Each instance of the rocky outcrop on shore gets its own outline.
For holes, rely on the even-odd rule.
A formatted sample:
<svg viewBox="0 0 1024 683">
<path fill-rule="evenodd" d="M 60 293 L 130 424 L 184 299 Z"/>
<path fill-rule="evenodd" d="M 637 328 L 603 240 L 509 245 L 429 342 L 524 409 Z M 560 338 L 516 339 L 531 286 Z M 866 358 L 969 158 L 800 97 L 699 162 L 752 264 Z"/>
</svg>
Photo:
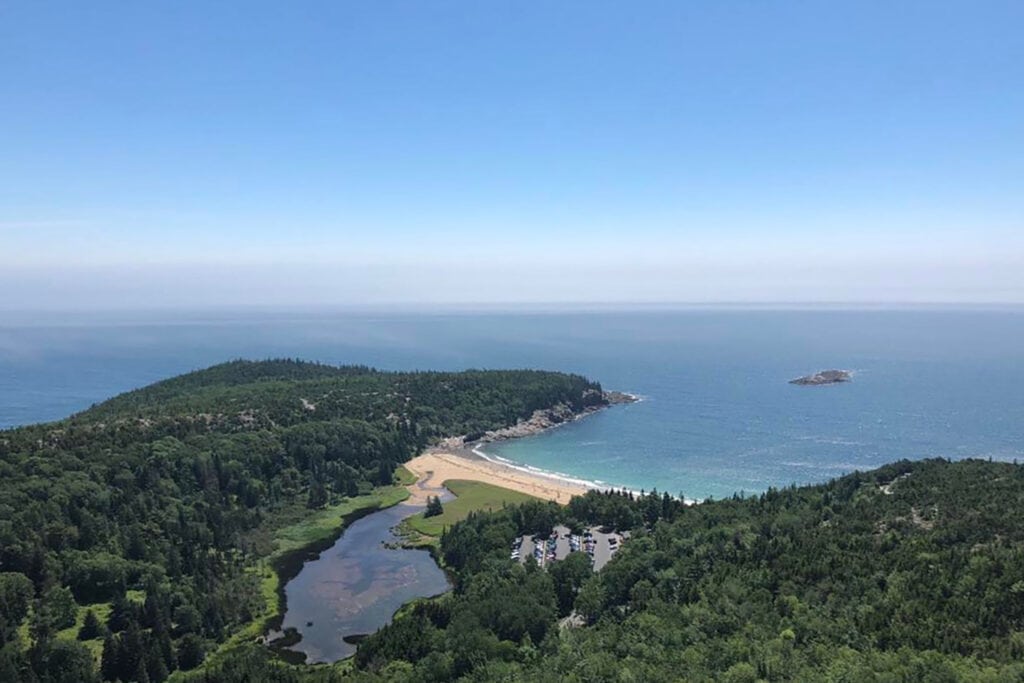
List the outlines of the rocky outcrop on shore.
<svg viewBox="0 0 1024 683">
<path fill-rule="evenodd" d="M 603 391 L 603 397 L 607 404 L 608 405 L 626 404 L 636 402 L 640 399 L 632 394 L 616 391 Z"/>
<path fill-rule="evenodd" d="M 813 386 L 840 383 L 851 381 L 853 372 L 846 370 L 833 370 L 823 371 L 810 375 L 794 379 L 789 381 L 790 384 L 806 386 Z"/>
<path fill-rule="evenodd" d="M 562 424 L 576 420 L 604 409 L 610 406 L 637 402 L 640 398 L 631 394 L 614 391 L 602 392 L 601 401 L 580 410 L 575 410 L 567 404 L 558 404 L 548 409 L 536 410 L 529 419 L 521 420 L 516 424 L 502 429 L 488 431 L 471 439 L 463 436 L 444 439 L 437 445 L 442 449 L 460 449 L 473 444 L 494 442 L 534 435 Z"/>
</svg>

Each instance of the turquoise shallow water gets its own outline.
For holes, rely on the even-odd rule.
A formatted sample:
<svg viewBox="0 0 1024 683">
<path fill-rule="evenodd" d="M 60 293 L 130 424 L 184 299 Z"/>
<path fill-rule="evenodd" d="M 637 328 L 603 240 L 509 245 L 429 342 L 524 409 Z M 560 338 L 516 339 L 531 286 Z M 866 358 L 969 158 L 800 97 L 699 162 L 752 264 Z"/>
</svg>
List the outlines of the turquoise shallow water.
<svg viewBox="0 0 1024 683">
<path fill-rule="evenodd" d="M 72 319 L 19 317 L 0 322 L 0 427 L 59 418 L 115 394 L 184 371 L 237 357 L 291 356 L 337 363 L 363 363 L 386 369 L 458 369 L 470 367 L 534 367 L 580 372 L 613 388 L 641 394 L 643 402 L 615 408 L 536 437 L 488 447 L 490 453 L 541 469 L 638 489 L 655 487 L 695 498 L 764 490 L 768 486 L 819 481 L 900 458 L 973 456 L 1009 460 L 1024 457 L 1024 313 L 1021 309 L 961 311 L 949 310 L 687 310 L 671 312 L 633 312 L 506 314 L 229 314 L 126 315 Z M 786 380 L 824 368 L 856 370 L 853 383 L 821 387 L 795 387 Z"/>
</svg>

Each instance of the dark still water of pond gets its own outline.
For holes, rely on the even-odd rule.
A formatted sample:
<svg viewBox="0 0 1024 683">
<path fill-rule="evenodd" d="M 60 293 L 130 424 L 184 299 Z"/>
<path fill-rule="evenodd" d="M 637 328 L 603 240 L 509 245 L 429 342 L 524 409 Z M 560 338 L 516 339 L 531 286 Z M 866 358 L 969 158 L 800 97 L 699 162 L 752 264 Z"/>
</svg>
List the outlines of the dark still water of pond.
<svg viewBox="0 0 1024 683">
<path fill-rule="evenodd" d="M 450 586 L 446 576 L 427 551 L 389 548 L 384 545 L 399 541 L 390 530 L 403 519 L 422 510 L 422 506 L 400 504 L 371 514 L 352 523 L 332 547 L 324 551 L 317 559 L 309 561 L 285 587 L 286 609 L 282 625 L 282 630 L 295 629 L 301 637 L 298 643 L 289 645 L 288 649 L 305 654 L 307 662 L 332 662 L 353 655 L 357 645 L 345 640 L 372 633 L 391 621 L 393 614 L 404 604 L 416 598 L 434 596 L 449 590 Z"/>
</svg>

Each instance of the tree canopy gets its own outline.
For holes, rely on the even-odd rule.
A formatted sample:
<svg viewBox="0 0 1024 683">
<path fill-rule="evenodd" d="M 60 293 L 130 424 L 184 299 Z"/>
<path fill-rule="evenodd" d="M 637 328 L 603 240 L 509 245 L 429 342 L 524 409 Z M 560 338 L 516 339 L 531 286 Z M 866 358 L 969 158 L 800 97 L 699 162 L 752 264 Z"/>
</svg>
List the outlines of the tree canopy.
<svg viewBox="0 0 1024 683">
<path fill-rule="evenodd" d="M 690 506 L 659 494 L 590 493 L 564 508 L 535 504 L 472 516 L 445 533 L 440 552 L 459 577 L 455 593 L 412 610 L 361 644 L 355 659 L 365 680 L 568 681 L 806 681 L 883 681 L 1022 680 L 1024 670 L 1024 467 L 1006 463 L 933 461 L 901 462 L 867 473 L 855 473 L 824 485 L 784 489 Z M 591 574 L 582 559 L 557 562 L 547 571 L 510 562 L 506 549 L 514 536 L 569 518 L 579 523 L 619 525 L 616 520 L 628 520 L 632 536 L 601 572 Z M 574 625 L 557 622 L 572 612 Z"/>
<path fill-rule="evenodd" d="M 269 553 L 266 531 L 319 507 L 393 483 L 395 467 L 438 438 L 506 427 L 542 408 L 563 404 L 579 409 L 603 401 L 599 386 L 579 376 L 529 370 L 389 373 L 362 367 L 336 367 L 290 360 L 235 361 L 170 379 L 117 397 L 61 421 L 0 431 L 0 680 L 57 680 L 58 671 L 77 672 L 97 653 L 101 665 L 95 673 L 107 680 L 164 680 L 173 670 L 193 668 L 238 629 L 258 619 L 266 603 L 255 564 Z M 18 628 L 30 622 L 26 638 Z"/>
</svg>

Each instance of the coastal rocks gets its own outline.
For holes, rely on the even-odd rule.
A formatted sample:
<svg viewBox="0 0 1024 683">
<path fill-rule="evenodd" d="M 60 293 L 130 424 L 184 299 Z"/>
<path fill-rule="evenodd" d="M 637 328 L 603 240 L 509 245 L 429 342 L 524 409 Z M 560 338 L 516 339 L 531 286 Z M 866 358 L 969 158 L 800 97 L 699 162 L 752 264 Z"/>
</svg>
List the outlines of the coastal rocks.
<svg viewBox="0 0 1024 683">
<path fill-rule="evenodd" d="M 555 426 L 576 418 L 577 414 L 567 404 L 559 404 L 547 409 L 535 411 L 529 419 L 523 420 L 512 426 L 501 429 L 486 432 L 478 441 L 486 442 L 510 439 L 533 435 Z M 581 414 L 587 414 L 598 407 L 584 409 Z"/>
<path fill-rule="evenodd" d="M 485 432 L 443 439 L 437 444 L 440 450 L 465 448 L 469 444 L 495 442 L 535 435 L 553 427 L 587 416 L 610 406 L 637 402 L 640 398 L 631 394 L 614 391 L 605 391 L 594 403 L 580 410 L 575 410 L 567 404 L 558 404 L 548 409 L 536 410 L 530 417 L 509 427 Z"/>
<path fill-rule="evenodd" d="M 503 429 L 488 431 L 474 441 L 485 442 L 491 442 L 524 437 L 534 435 L 556 426 L 591 414 L 613 405 L 632 403 L 638 400 L 636 396 L 622 392 L 610 391 L 604 391 L 599 401 L 576 412 L 567 404 L 559 404 L 548 409 L 535 411 L 529 419 L 521 421 L 515 425 Z"/>
<path fill-rule="evenodd" d="M 836 369 L 823 371 L 810 375 L 797 378 L 789 381 L 790 384 L 805 386 L 814 386 L 847 382 L 851 381 L 853 373 L 847 370 L 837 370 Z"/>
<path fill-rule="evenodd" d="M 602 393 L 604 399 L 608 405 L 613 405 L 633 403 L 639 400 L 637 396 L 628 393 L 616 391 L 606 391 Z"/>
</svg>

